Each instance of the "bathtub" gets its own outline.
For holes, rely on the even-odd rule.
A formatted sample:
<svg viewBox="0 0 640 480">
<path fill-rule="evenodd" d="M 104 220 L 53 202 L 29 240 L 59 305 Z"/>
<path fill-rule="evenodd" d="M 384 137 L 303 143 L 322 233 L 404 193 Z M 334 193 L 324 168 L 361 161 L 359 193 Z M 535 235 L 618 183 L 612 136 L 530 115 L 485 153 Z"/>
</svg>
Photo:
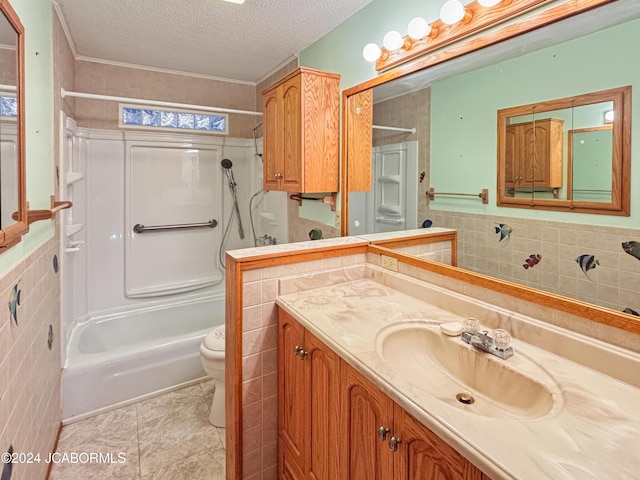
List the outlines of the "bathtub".
<svg viewBox="0 0 640 480">
<path fill-rule="evenodd" d="M 205 335 L 215 326 L 224 323 L 224 294 L 213 299 L 151 308 L 95 318 L 76 326 L 71 334 L 67 354 L 67 360 L 62 372 L 62 403 L 63 423 L 79 420 L 115 408 L 197 381 L 206 377 L 201 365 L 199 346 Z"/>
</svg>

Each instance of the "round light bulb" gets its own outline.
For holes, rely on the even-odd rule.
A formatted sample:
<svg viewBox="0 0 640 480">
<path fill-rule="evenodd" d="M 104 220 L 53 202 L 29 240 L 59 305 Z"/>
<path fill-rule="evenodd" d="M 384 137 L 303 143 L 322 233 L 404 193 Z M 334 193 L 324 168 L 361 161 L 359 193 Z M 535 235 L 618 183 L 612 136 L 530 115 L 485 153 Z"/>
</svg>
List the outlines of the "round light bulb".
<svg viewBox="0 0 640 480">
<path fill-rule="evenodd" d="M 478 2 L 481 6 L 486 7 L 491 7 L 496 5 L 502 1 L 500 0 L 478 0 Z"/>
<path fill-rule="evenodd" d="M 409 22 L 407 29 L 407 33 L 413 40 L 418 40 L 428 35 L 431 31 L 431 27 L 425 19 L 421 17 L 416 17 Z"/>
<path fill-rule="evenodd" d="M 442 21 L 446 24 L 451 25 L 456 23 L 463 19 L 465 14 L 465 8 L 459 0 L 447 0 L 441 8 L 440 13 L 440 17 Z"/>
<path fill-rule="evenodd" d="M 391 31 L 384 35 L 383 44 L 386 49 L 390 51 L 396 50 L 404 45 L 404 40 L 402 36 L 399 32 L 395 31 Z"/>
<path fill-rule="evenodd" d="M 363 56 L 367 62 L 374 62 L 380 57 L 382 52 L 380 48 L 377 44 L 373 43 L 369 43 L 364 47 L 363 52 Z"/>
</svg>

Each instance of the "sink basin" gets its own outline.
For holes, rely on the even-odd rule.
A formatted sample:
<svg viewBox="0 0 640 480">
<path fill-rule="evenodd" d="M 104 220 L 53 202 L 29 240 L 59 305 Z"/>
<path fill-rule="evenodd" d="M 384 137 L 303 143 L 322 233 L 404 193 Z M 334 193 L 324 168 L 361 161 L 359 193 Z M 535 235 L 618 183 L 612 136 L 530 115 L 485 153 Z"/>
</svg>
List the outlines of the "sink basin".
<svg viewBox="0 0 640 480">
<path fill-rule="evenodd" d="M 517 350 L 512 358 L 504 360 L 487 353 L 479 351 L 463 342 L 460 337 L 450 337 L 441 333 L 437 322 L 421 321 L 410 321 L 384 328 L 378 332 L 376 339 L 377 354 L 393 372 L 394 376 L 407 382 L 412 389 L 426 393 L 446 403 L 469 412 L 488 417 L 530 419 L 537 418 L 550 414 L 561 397 L 559 387 L 548 373 L 528 356 Z"/>
</svg>

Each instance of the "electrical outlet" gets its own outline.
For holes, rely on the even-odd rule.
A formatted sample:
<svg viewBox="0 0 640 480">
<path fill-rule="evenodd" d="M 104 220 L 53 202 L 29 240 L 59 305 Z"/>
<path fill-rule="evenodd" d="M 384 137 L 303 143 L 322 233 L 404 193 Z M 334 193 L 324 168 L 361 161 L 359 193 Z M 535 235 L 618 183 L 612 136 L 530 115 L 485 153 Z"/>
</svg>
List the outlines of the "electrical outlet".
<svg viewBox="0 0 640 480">
<path fill-rule="evenodd" d="M 397 272 L 398 270 L 397 259 L 386 255 L 381 255 L 380 263 L 381 267 Z"/>
</svg>

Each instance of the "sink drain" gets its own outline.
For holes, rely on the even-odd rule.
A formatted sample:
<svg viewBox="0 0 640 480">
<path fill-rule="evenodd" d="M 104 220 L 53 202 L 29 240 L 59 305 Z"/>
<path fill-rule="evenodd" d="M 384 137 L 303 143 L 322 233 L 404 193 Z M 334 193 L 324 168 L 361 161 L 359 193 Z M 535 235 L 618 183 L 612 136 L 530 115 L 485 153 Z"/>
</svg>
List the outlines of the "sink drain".
<svg viewBox="0 0 640 480">
<path fill-rule="evenodd" d="M 456 395 L 456 399 L 460 402 L 464 404 L 473 404 L 475 400 L 474 399 L 470 394 L 466 393 L 459 393 Z"/>
</svg>

